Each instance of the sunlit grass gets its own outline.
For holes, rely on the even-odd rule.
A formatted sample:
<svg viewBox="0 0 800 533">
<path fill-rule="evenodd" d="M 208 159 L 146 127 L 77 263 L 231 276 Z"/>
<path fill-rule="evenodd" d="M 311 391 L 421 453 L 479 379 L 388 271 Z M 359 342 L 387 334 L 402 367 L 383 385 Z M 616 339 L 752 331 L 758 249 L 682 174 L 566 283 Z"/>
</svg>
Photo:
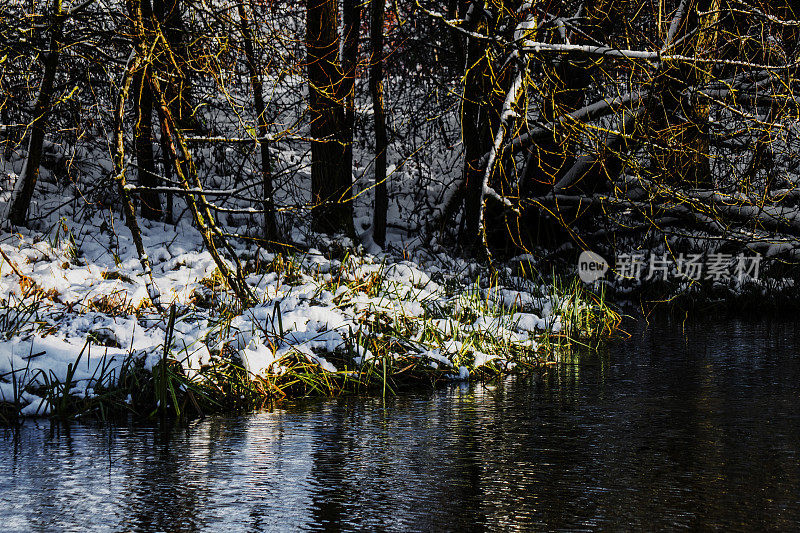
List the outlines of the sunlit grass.
<svg viewBox="0 0 800 533">
<path fill-rule="evenodd" d="M 434 280 L 423 279 L 408 283 L 393 279 L 385 262 L 357 275 L 362 259 L 346 254 L 323 269 L 309 267 L 303 256 L 276 255 L 270 260 L 250 262 L 247 274 L 269 282 L 269 288 L 310 284 L 316 287 L 311 302 L 329 292 L 330 307 L 348 315 L 353 323 L 340 332 L 343 342 L 331 352 L 314 349 L 313 354 L 294 347 L 278 299 L 274 303 L 272 315 L 255 333 L 274 354 L 281 348 L 283 355 L 257 375 L 248 371 L 234 342 L 233 320 L 243 312 L 216 271 L 197 284 L 206 307 L 181 307 L 185 319 L 197 314 L 211 320 L 211 333 L 198 341 L 206 344 L 212 359 L 198 367 L 190 367 L 190 348 L 173 342 L 177 309 L 174 304 L 166 315 L 165 343 L 143 354 L 132 350 L 120 367 L 104 360 L 90 379 L 76 380 L 74 372 L 90 345 L 102 342 L 91 336 L 61 379 L 51 372 L 15 369 L 1 380 L 14 383 L 14 400 L 0 407 L 0 420 L 8 424 L 15 420 L 25 392 L 37 395 L 53 417 L 196 417 L 209 413 L 247 411 L 289 398 L 351 394 L 394 395 L 404 390 L 466 379 L 488 379 L 505 374 L 530 372 L 572 348 L 595 347 L 616 330 L 621 317 L 606 300 L 604 290 L 594 293 L 578 280 L 526 281 L 529 290 L 513 299 L 504 294 L 511 281 L 496 275 L 484 278 L 455 275 Z M 32 291 L 17 302 L 9 298 L 0 309 L 0 332 L 8 339 L 34 324 L 42 295 Z M 111 315 L 138 313 L 121 299 L 91 302 L 89 309 Z M 541 317 L 544 327 L 525 330 L 518 328 L 520 318 Z M 337 371 L 324 370 L 313 355 L 325 358 Z M 149 370 L 144 368 L 144 354 L 159 357 Z"/>
</svg>

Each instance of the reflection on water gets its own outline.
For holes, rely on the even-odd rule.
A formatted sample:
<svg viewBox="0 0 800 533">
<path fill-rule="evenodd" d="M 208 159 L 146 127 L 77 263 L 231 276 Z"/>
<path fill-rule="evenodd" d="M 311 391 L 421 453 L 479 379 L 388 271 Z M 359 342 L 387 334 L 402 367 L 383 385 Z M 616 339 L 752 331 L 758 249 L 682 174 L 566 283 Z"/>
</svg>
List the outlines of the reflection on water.
<svg viewBox="0 0 800 533">
<path fill-rule="evenodd" d="M 797 324 L 711 323 L 685 327 L 662 322 L 636 328 L 632 339 L 612 347 L 606 356 L 585 356 L 579 364 L 559 366 L 536 378 L 509 380 L 495 386 L 460 386 L 387 400 L 355 398 L 303 403 L 245 417 L 215 417 L 180 427 L 69 425 L 29 422 L 20 431 L 0 430 L 0 523 L 5 531 L 133 530 L 140 531 L 335 529 L 425 530 L 659 528 L 794 529 L 800 517 L 800 362 Z"/>
</svg>

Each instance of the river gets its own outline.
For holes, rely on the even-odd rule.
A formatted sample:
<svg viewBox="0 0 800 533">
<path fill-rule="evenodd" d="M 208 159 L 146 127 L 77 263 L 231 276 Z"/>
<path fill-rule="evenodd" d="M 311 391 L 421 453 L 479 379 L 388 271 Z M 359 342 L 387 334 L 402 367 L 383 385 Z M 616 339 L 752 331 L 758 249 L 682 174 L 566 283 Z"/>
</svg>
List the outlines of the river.
<svg viewBox="0 0 800 533">
<path fill-rule="evenodd" d="M 246 416 L 210 417 L 183 425 L 112 425 L 27 421 L 19 430 L 0 429 L 0 528 L 4 531 L 264 531 L 298 529 L 423 531 L 655 529 L 794 530 L 800 522 L 800 333 L 799 323 L 716 319 L 684 324 L 662 318 L 646 324 L 642 319 L 629 324 L 630 338 L 530 378 L 512 378 L 493 384 L 463 384 L 391 398 L 350 398 L 298 402 Z"/>
</svg>

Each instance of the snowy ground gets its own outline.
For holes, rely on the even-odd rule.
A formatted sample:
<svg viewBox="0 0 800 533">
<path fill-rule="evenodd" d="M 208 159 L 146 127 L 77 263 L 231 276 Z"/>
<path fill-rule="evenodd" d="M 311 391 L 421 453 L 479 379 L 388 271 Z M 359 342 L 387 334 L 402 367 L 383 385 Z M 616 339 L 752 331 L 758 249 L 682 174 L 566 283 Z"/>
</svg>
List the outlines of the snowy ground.
<svg viewBox="0 0 800 533">
<path fill-rule="evenodd" d="M 247 280 L 257 296 L 258 304 L 242 311 L 221 285 L 212 257 L 203 249 L 199 234 L 187 221 L 176 226 L 142 221 L 144 243 L 154 265 L 155 280 L 165 303 L 175 305 L 177 316 L 169 352 L 191 378 L 217 357 L 235 357 L 254 376 L 280 375 L 284 357 L 303 357 L 326 372 L 340 372 L 325 355 L 348 349 L 352 356 L 351 371 L 376 356 L 369 350 L 377 336 L 397 335 L 390 357 L 419 357 L 433 367 L 452 368 L 452 379 L 466 379 L 474 368 L 506 358 L 511 351 L 535 354 L 544 333 L 560 331 L 563 302 L 551 290 L 505 272 L 502 283 L 488 284 L 477 265 L 420 249 L 372 256 L 338 239 L 317 238 L 317 247 L 289 256 L 279 256 L 238 245 L 237 252 L 247 266 Z M 49 383 L 70 383 L 70 395 L 91 396 L 98 386 L 111 386 L 125 366 L 135 362 L 150 370 L 163 356 L 168 318 L 149 305 L 140 266 L 128 229 L 106 213 L 80 224 L 62 219 L 48 234 L 24 230 L 0 235 L 0 246 L 6 257 L 0 264 L 0 402 L 16 403 L 24 415 L 48 414 L 53 406 L 32 391 Z"/>
</svg>

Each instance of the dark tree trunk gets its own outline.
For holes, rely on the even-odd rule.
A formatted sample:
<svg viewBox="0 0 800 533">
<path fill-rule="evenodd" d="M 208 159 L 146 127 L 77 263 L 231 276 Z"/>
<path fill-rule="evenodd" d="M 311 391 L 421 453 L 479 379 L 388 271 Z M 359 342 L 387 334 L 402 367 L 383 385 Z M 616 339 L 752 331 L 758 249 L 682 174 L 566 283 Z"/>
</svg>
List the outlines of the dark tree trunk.
<svg viewBox="0 0 800 533">
<path fill-rule="evenodd" d="M 6 136 L 3 142 L 4 145 L 3 150 L 3 158 L 8 161 L 13 153 L 14 139 L 13 131 L 10 128 L 6 128 L 4 132 Z M 0 119 L 2 123 L 8 125 L 11 121 L 9 111 L 9 99 L 6 97 L 0 106 L 0 110 L 2 111 Z"/>
<path fill-rule="evenodd" d="M 194 114 L 192 94 L 192 81 L 190 64 L 191 54 L 187 39 L 182 12 L 182 0 L 152 0 L 152 8 L 155 21 L 165 38 L 167 50 L 162 50 L 152 67 L 158 74 L 158 79 L 164 80 L 163 91 L 169 107 L 170 115 L 179 129 L 185 132 L 201 132 L 200 124 Z M 169 149 L 169 143 L 165 143 L 164 137 L 166 133 L 162 131 L 162 139 L 161 143 L 166 179 L 171 181 L 173 165 L 182 165 L 186 163 L 172 158 Z M 173 218 L 173 194 L 168 192 L 166 199 L 167 220 L 171 222 Z M 190 175 L 190 168 L 181 168 L 181 174 Z M 163 130 L 163 117 L 160 117 L 161 126 Z M 153 86 L 151 78 L 151 91 Z"/>
<path fill-rule="evenodd" d="M 148 78 L 151 74 L 150 67 L 146 64 L 135 73 L 133 82 L 134 94 L 135 124 L 134 131 L 134 145 L 136 158 L 139 186 L 155 188 L 159 183 L 155 170 L 155 161 L 153 145 L 153 126 L 152 122 L 153 108 L 153 98 Z M 150 0 L 136 0 L 129 3 L 132 19 L 138 21 L 136 25 L 141 30 L 147 31 L 152 29 L 152 12 Z M 157 191 L 145 191 L 140 194 L 142 217 L 151 220 L 159 220 L 163 215 L 159 196 Z M 146 50 L 145 35 L 140 35 L 135 31 L 135 40 L 141 54 Z"/>
<path fill-rule="evenodd" d="M 42 156 L 46 122 L 51 110 L 55 79 L 59 61 L 63 28 L 62 0 L 53 0 L 52 9 L 52 22 L 50 39 L 48 51 L 44 58 L 44 72 L 34 110 L 34 116 L 29 140 L 27 157 L 20 176 L 17 181 L 6 209 L 5 219 L 14 225 L 24 225 L 27 221 L 27 215 L 38 177 Z"/>
<path fill-rule="evenodd" d="M 466 60 L 463 34 L 456 29 L 449 26 L 447 26 L 447 30 L 450 36 L 453 48 L 456 58 L 456 64 L 463 66 Z M 459 19 L 459 10 L 466 11 L 467 7 L 463 0 L 449 0 L 447 8 L 448 18 L 451 19 Z"/>
<path fill-rule="evenodd" d="M 311 134 L 315 141 L 311 142 L 312 162 L 311 166 L 313 217 L 313 228 L 330 234 L 341 230 L 353 235 L 352 204 L 352 172 L 346 163 L 347 147 L 347 137 L 342 89 L 344 78 L 338 59 L 337 4 L 336 0 L 307 0 L 307 31 L 306 38 L 309 87 Z"/>
<path fill-rule="evenodd" d="M 388 204 L 387 166 L 386 151 L 388 143 L 387 138 L 383 91 L 384 64 L 383 53 L 383 35 L 385 12 L 385 0 L 371 0 L 371 13 L 370 34 L 371 50 L 369 80 L 370 90 L 373 106 L 375 142 L 376 149 L 375 170 L 375 199 L 373 229 L 373 239 L 380 247 L 385 245 Z"/>
<path fill-rule="evenodd" d="M 463 224 L 459 238 L 462 246 L 468 250 L 474 250 L 483 241 L 480 235 L 484 195 L 483 188 L 484 169 L 482 162 L 483 156 L 490 150 L 492 143 L 491 106 L 488 100 L 491 87 L 491 68 L 484 43 L 471 37 L 468 41 L 465 65 L 466 70 L 461 112 L 461 134 L 464 147 L 464 186 L 463 190 L 464 200 Z M 482 34 L 483 21 L 476 30 Z"/>
<path fill-rule="evenodd" d="M 266 115 L 266 108 L 263 93 L 263 86 L 255 53 L 253 39 L 244 5 L 240 3 L 238 8 L 247 66 L 253 93 L 257 124 L 257 129 L 260 141 L 263 199 L 262 205 L 264 210 L 263 223 L 263 235 L 266 240 L 273 241 L 278 240 L 278 234 L 274 210 L 273 187 L 268 135 L 268 125 Z"/>
<path fill-rule="evenodd" d="M 352 176 L 353 146 L 355 119 L 355 86 L 358 57 L 359 40 L 362 11 L 362 0 L 343 0 L 342 14 L 343 18 L 343 37 L 341 61 L 344 78 L 341 92 L 344 98 L 345 110 L 345 163 L 349 168 Z"/>
</svg>

